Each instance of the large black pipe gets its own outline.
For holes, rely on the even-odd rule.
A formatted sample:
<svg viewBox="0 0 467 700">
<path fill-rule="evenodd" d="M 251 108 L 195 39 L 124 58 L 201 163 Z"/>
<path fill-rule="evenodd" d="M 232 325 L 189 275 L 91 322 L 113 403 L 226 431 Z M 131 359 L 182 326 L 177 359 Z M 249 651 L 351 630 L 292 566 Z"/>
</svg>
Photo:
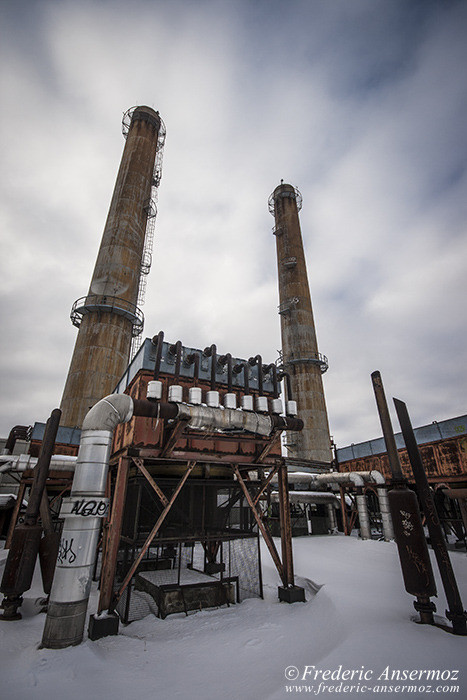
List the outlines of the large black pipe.
<svg viewBox="0 0 467 700">
<path fill-rule="evenodd" d="M 203 354 L 207 357 L 211 357 L 211 378 L 210 387 L 211 391 L 216 391 L 216 364 L 217 348 L 215 344 L 212 344 L 211 346 L 204 349 Z"/>
<path fill-rule="evenodd" d="M 174 375 L 175 384 L 179 381 L 180 372 L 181 370 L 182 348 L 182 343 L 179 339 L 175 344 L 170 346 L 169 349 L 170 354 L 175 355 L 176 357 Z"/>
<path fill-rule="evenodd" d="M 259 396 L 263 396 L 263 363 L 261 355 L 258 354 L 254 357 L 250 357 L 248 361 L 251 366 L 257 366 L 258 382 L 258 386 Z"/>
<path fill-rule="evenodd" d="M 199 378 L 200 362 L 200 357 L 198 352 L 193 352 L 188 355 L 186 359 L 188 364 L 189 365 L 194 364 L 194 386 L 198 385 Z"/>
<path fill-rule="evenodd" d="M 401 428 L 423 511 L 425 515 L 431 542 L 436 557 L 449 608 L 446 612 L 447 618 L 452 621 L 452 630 L 454 634 L 467 635 L 467 614 L 464 610 L 454 573 L 447 549 L 440 521 L 435 506 L 421 458 L 405 402 L 393 398 Z"/>
<path fill-rule="evenodd" d="M 293 394 L 291 385 L 291 381 L 289 373 L 281 370 L 281 371 L 278 376 L 279 381 L 281 381 L 285 378 L 286 382 L 287 392 L 287 401 L 292 401 L 293 399 Z"/>
<path fill-rule="evenodd" d="M 20 619 L 21 615 L 18 611 L 23 599 L 20 595 L 30 588 L 41 541 L 42 527 L 38 522 L 41 502 L 45 487 L 62 411 L 54 409 L 46 424 L 44 436 L 38 461 L 35 467 L 33 481 L 23 524 L 17 526 L 14 531 L 12 541 L 0 587 L 0 591 L 5 595 L 2 605 L 4 613 L 0 619 L 7 620 L 15 620 Z"/>
<path fill-rule="evenodd" d="M 279 398 L 279 393 L 278 376 L 277 367 L 275 363 L 271 363 L 271 364 L 265 367 L 265 372 L 270 374 L 272 378 L 273 390 L 273 398 L 275 399 Z"/>
<path fill-rule="evenodd" d="M 232 354 L 228 353 L 219 357 L 219 364 L 223 366 L 227 363 L 227 378 L 228 392 L 230 393 L 232 390 L 232 372 L 233 368 L 232 359 Z"/>
<path fill-rule="evenodd" d="M 179 412 L 178 407 L 176 403 L 169 403 L 157 401 L 137 400 L 133 398 L 133 415 L 137 416 L 153 418 L 160 418 L 164 420 L 172 420 L 177 419 Z M 273 414 L 269 416 L 273 428 L 276 429 L 296 431 L 301 431 L 303 428 L 303 420 L 293 417 L 287 417 Z"/>
<path fill-rule="evenodd" d="M 245 395 L 249 395 L 250 390 L 249 385 L 249 370 L 250 366 L 248 362 L 245 361 L 238 364 L 233 367 L 233 372 L 238 375 L 243 369 L 244 377 L 244 391 Z"/>
<path fill-rule="evenodd" d="M 156 347 L 156 353 L 154 370 L 153 379 L 157 381 L 159 377 L 163 347 L 164 331 L 160 331 L 157 336 L 152 337 L 152 342 Z"/>
<path fill-rule="evenodd" d="M 12 454 L 17 440 L 29 441 L 30 437 L 31 427 L 27 426 L 17 425 L 12 428 L 6 441 L 4 448 L 4 454 Z"/>
</svg>

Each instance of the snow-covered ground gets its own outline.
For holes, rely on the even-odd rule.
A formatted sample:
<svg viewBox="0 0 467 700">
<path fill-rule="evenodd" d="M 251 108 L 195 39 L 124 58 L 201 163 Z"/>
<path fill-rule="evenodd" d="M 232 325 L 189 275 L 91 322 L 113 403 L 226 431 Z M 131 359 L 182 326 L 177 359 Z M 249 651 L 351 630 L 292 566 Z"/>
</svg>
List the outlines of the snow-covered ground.
<svg viewBox="0 0 467 700">
<path fill-rule="evenodd" d="M 395 544 L 340 536 L 316 536 L 294 539 L 296 581 L 307 589 L 307 602 L 290 605 L 277 602 L 278 577 L 267 550 L 263 550 L 264 600 L 253 599 L 231 607 L 159 619 L 151 615 L 120 630 L 120 635 L 93 642 L 86 639 L 80 646 L 59 650 L 39 649 L 45 616 L 36 612 L 35 600 L 42 592 L 38 575 L 22 606 L 23 620 L 0 624 L 0 697 L 5 700 L 121 700 L 219 700 L 223 698 L 243 700 L 280 700 L 298 695 L 371 696 L 426 698 L 432 693 L 446 694 L 459 699 L 467 697 L 467 637 L 457 637 L 437 628 L 413 623 L 412 599 L 404 590 Z M 467 604 L 467 554 L 454 551 L 451 556 L 463 600 Z M 437 611 L 443 616 L 447 603 L 434 561 L 438 588 Z M 96 609 L 97 593 L 94 589 L 89 611 Z"/>
</svg>

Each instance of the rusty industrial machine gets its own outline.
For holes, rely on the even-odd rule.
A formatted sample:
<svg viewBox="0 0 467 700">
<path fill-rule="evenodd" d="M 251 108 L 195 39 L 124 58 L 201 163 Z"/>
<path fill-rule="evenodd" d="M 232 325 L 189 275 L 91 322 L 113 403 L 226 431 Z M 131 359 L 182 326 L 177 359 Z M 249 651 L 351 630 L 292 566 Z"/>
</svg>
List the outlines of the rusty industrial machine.
<svg viewBox="0 0 467 700">
<path fill-rule="evenodd" d="M 117 387 L 118 392 L 101 400 L 85 417 L 71 494 L 62 504 L 63 532 L 42 645 L 58 648 L 82 641 L 91 578 L 96 572 L 100 579 L 99 612 L 91 618 L 89 634 L 92 639 L 117 631 L 119 618 L 128 623 L 153 612 L 163 618 L 168 614 L 227 604 L 262 595 L 259 534 L 263 536 L 280 576 L 279 599 L 289 602 L 304 600 L 304 591 L 294 582 L 287 473 L 279 438 L 284 431 L 299 432 L 304 424 L 295 414 L 295 404 L 290 396 L 285 413 L 279 395 L 281 377 L 274 364 L 264 364 L 258 354 L 246 360 L 218 353 L 215 344 L 202 350 L 164 341 L 163 333 L 145 341 Z M 264 518 L 266 489 L 275 476 L 278 481 L 281 530 L 281 555 L 277 550 Z M 103 524 L 103 537 L 98 563 L 93 557 Z"/>
</svg>

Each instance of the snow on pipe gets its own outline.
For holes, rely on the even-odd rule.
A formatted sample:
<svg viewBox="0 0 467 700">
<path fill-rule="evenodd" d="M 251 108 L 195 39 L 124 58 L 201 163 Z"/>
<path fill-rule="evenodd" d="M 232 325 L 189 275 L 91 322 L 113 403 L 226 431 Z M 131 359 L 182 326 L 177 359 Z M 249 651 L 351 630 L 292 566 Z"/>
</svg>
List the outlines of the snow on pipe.
<svg viewBox="0 0 467 700">
<path fill-rule="evenodd" d="M 132 397 L 121 394 L 114 394 L 101 399 L 87 414 L 83 422 L 80 445 L 70 497 L 63 500 L 61 514 L 65 518 L 55 572 L 43 634 L 42 646 L 48 648 L 61 648 L 78 644 L 82 641 L 95 557 L 102 519 L 108 512 L 108 500 L 105 495 L 109 459 L 113 434 L 116 426 L 131 419 L 134 406 Z"/>
</svg>

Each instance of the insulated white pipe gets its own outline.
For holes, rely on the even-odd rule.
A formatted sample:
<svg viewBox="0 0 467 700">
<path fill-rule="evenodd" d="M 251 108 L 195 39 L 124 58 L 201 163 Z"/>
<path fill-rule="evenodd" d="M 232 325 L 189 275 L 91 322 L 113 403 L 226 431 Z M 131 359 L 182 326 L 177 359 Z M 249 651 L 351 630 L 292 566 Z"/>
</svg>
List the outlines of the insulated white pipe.
<svg viewBox="0 0 467 700">
<path fill-rule="evenodd" d="M 391 541 L 395 538 L 390 510 L 388 497 L 386 487 L 385 489 L 386 479 L 378 470 L 373 470 L 371 473 L 371 478 L 377 486 L 377 492 L 382 520 L 383 536 L 385 541 Z"/>
<path fill-rule="evenodd" d="M 335 508 L 339 508 L 340 506 L 339 502 L 335 495 L 335 494 L 329 492 L 293 491 L 289 491 L 289 501 L 292 503 L 301 503 L 328 504 Z M 273 492 L 271 495 L 271 499 L 274 503 L 279 501 L 279 496 L 278 492 Z"/>
<path fill-rule="evenodd" d="M 334 504 L 328 503 L 326 507 L 327 509 L 329 525 L 330 534 L 337 534 L 338 531 L 336 514 Z"/>
<path fill-rule="evenodd" d="M 184 404 L 177 404 L 178 408 L 177 418 L 188 420 L 188 426 L 194 429 L 224 430 L 237 429 L 262 435 L 269 436 L 273 430 L 273 423 L 270 415 L 264 415 L 248 411 L 239 411 L 232 409 L 220 409 L 214 406 L 196 406 Z"/>
<path fill-rule="evenodd" d="M 23 472 L 29 469 L 34 469 L 37 463 L 38 458 L 25 454 L 19 455 L 0 455 L 0 463 L 4 463 L 0 467 L 0 473 L 4 473 L 10 471 L 19 472 Z M 74 471 L 77 456 L 63 455 L 53 455 L 50 464 L 50 469 L 60 471 Z"/>
<path fill-rule="evenodd" d="M 121 394 L 113 394 L 99 401 L 88 413 L 83 422 L 80 445 L 70 497 L 63 500 L 61 514 L 65 518 L 41 646 L 49 648 L 61 648 L 78 644 L 82 641 L 97 545 L 102 519 L 108 512 L 108 500 L 105 496 L 109 457 L 114 429 L 118 424 L 129 421 L 133 414 L 133 401 L 131 397 Z"/>
</svg>

